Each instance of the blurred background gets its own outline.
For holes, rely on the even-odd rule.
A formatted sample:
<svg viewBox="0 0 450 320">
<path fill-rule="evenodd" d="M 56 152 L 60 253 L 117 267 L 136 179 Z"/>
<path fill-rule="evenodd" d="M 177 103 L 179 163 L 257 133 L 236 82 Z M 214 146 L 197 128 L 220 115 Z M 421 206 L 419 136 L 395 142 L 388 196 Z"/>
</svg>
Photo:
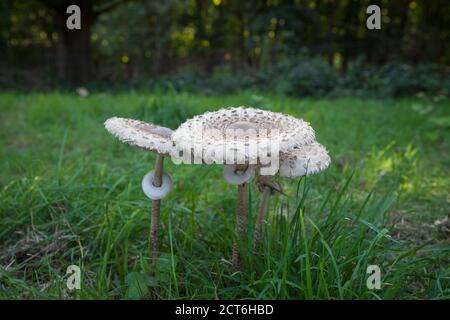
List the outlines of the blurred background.
<svg viewBox="0 0 450 320">
<path fill-rule="evenodd" d="M 449 70 L 450 54 L 450 2 L 446 0 L 288 0 L 178 0 L 156 1 L 126 0 L 32 0 L 28 1 L 4 0 L 0 3 L 0 89 L 37 90 L 64 89 L 79 86 L 98 89 L 163 88 L 204 93 L 229 93 L 240 89 L 265 90 L 294 96 L 353 95 L 406 95 L 419 92 L 447 95 L 450 90 Z M 381 7 L 381 30 L 368 30 L 366 26 L 367 8 L 371 3 Z M 67 6 L 77 4 L 81 9 L 81 30 L 68 30 L 66 26 Z"/>
</svg>

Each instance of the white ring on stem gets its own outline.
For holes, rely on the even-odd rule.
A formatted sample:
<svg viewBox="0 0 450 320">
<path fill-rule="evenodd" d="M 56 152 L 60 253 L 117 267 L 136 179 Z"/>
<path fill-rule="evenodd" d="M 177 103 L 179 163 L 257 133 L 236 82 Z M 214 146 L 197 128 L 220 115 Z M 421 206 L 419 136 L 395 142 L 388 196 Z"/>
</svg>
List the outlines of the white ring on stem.
<svg viewBox="0 0 450 320">
<path fill-rule="evenodd" d="M 224 177 L 227 182 L 233 185 L 239 185 L 245 183 L 249 181 L 253 178 L 255 171 L 255 166 L 249 165 L 246 170 L 240 173 L 238 173 L 237 165 L 226 165 L 224 169 Z"/>
<path fill-rule="evenodd" d="M 154 174 L 154 170 L 147 173 L 143 178 L 141 186 L 142 186 L 142 189 L 146 196 L 152 200 L 159 200 L 165 197 L 169 193 L 172 188 L 173 184 L 171 176 L 167 173 L 163 171 L 162 178 L 162 183 L 160 187 L 153 186 Z"/>
</svg>

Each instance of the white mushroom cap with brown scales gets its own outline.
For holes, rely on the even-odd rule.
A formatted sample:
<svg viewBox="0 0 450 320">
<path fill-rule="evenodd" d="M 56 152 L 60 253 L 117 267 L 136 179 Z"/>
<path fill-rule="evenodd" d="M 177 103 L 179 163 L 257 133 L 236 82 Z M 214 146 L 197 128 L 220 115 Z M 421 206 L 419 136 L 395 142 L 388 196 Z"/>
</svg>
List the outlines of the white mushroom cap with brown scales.
<svg viewBox="0 0 450 320">
<path fill-rule="evenodd" d="M 285 114 L 247 107 L 229 107 L 212 112 L 208 112 L 194 117 L 183 123 L 172 135 L 177 153 L 192 149 L 195 143 L 200 143 L 202 150 L 202 159 L 204 163 L 235 164 L 232 159 L 223 157 L 225 148 L 233 144 L 238 147 L 236 157 L 244 159 L 244 163 L 255 163 L 259 161 L 258 155 L 269 152 L 271 143 L 277 140 L 279 144 L 279 151 L 287 152 L 295 147 L 307 145 L 315 141 L 315 132 L 308 123 L 304 121 Z M 258 148 L 258 152 L 250 152 L 252 146 Z"/>
<path fill-rule="evenodd" d="M 298 177 L 317 173 L 327 168 L 331 162 L 331 160 L 325 147 L 319 143 L 315 142 L 309 145 L 298 147 L 289 152 L 280 154 L 280 162 L 279 175 L 282 177 Z"/>
<path fill-rule="evenodd" d="M 170 154 L 173 150 L 173 143 L 171 139 L 172 131 L 171 129 L 150 123 L 137 120 L 117 117 L 107 119 L 104 126 L 109 132 L 115 136 L 121 141 L 127 144 L 155 152 L 159 154 L 166 155 Z"/>
</svg>

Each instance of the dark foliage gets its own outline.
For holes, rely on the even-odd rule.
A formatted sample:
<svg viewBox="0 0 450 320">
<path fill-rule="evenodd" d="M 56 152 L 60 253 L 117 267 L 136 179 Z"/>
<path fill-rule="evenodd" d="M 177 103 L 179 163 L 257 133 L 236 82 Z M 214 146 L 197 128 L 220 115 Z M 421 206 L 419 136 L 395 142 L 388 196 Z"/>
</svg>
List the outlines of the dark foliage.
<svg viewBox="0 0 450 320">
<path fill-rule="evenodd" d="M 325 1 L 307 0 L 289 1 L 185 0 L 155 1 L 131 0 L 32 0 L 28 1 L 6 0 L 0 3 L 0 88 L 45 89 L 63 86 L 77 86 L 92 82 L 127 82 L 143 86 L 142 79 L 152 78 L 152 85 L 172 86 L 176 89 L 227 92 L 254 86 L 296 96 L 328 94 L 336 90 L 371 91 L 389 95 L 399 95 L 423 91 L 440 91 L 449 81 L 435 74 L 444 72 L 431 64 L 447 66 L 449 59 L 450 2 L 446 0 L 354 1 L 335 0 Z M 79 4 L 83 21 L 81 30 L 68 30 L 65 25 L 66 9 L 69 4 Z M 381 30 L 366 29 L 367 7 L 377 3 L 381 8 Z"/>
</svg>

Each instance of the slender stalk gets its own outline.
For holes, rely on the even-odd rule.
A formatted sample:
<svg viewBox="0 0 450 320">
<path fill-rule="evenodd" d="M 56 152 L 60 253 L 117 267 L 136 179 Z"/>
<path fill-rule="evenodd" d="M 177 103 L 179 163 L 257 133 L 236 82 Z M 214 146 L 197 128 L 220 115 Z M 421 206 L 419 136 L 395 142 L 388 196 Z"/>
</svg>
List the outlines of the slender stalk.
<svg viewBox="0 0 450 320">
<path fill-rule="evenodd" d="M 261 202 L 257 219 L 255 224 L 253 242 L 253 248 L 254 252 L 257 252 L 261 238 L 262 226 L 264 222 L 266 214 L 268 210 L 269 202 L 271 191 L 272 191 L 270 187 L 266 185 L 267 186 L 264 186 Z"/>
<path fill-rule="evenodd" d="M 159 228 L 160 220 L 160 204 L 161 200 L 152 200 L 151 219 L 151 225 L 149 239 L 149 249 L 150 265 L 157 259 L 158 245 Z M 155 163 L 155 169 L 154 179 L 152 183 L 155 187 L 159 187 L 162 185 L 163 163 L 164 158 L 162 154 L 158 154 Z"/>
<path fill-rule="evenodd" d="M 238 186 L 238 195 L 236 213 L 236 232 L 238 239 L 234 244 L 232 254 L 232 264 L 236 269 L 240 269 L 241 265 L 240 248 L 239 244 L 239 240 L 244 243 L 246 235 L 247 220 L 248 200 L 248 185 L 249 184 L 245 183 Z"/>
</svg>

